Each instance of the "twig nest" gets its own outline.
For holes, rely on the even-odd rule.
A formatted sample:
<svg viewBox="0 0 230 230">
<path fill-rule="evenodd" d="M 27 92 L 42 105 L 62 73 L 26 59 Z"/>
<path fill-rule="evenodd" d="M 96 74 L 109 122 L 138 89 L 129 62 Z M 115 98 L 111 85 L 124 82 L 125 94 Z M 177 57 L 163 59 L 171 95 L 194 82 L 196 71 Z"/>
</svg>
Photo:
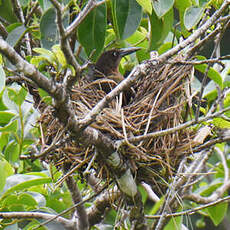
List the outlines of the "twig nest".
<svg viewBox="0 0 230 230">
<path fill-rule="evenodd" d="M 114 140 L 126 140 L 126 144 L 120 148 L 120 153 L 124 155 L 125 159 L 129 160 L 133 170 L 141 177 L 140 180 L 145 180 L 145 176 L 152 179 L 156 178 L 155 169 L 158 173 L 163 172 L 160 176 L 166 178 L 174 172 L 181 160 L 181 155 L 191 153 L 189 144 L 194 134 L 191 130 L 185 130 L 155 138 L 143 140 L 139 143 L 129 143 L 129 138 L 175 127 L 184 122 L 187 118 L 186 107 L 190 99 L 189 89 L 192 66 L 188 65 L 170 64 L 165 64 L 156 69 L 150 70 L 148 75 L 143 78 L 138 80 L 132 89 L 136 92 L 125 106 L 123 98 L 126 92 L 118 96 L 98 115 L 96 120 L 91 126 Z M 82 78 L 72 91 L 72 100 L 78 117 L 82 118 L 106 95 L 102 88 L 102 84 L 107 84 L 111 89 L 115 87 L 117 83 L 111 80 L 103 79 L 93 82 L 89 82 L 86 78 Z M 82 171 L 86 168 L 89 161 L 95 150 L 93 146 L 84 147 L 70 138 L 65 131 L 59 139 L 65 140 L 65 144 L 60 146 L 53 151 L 57 152 L 49 157 L 55 156 L 55 162 L 58 158 L 63 161 L 67 161 L 72 165 L 79 165 L 78 171 Z M 40 121 L 45 127 L 45 145 L 52 145 L 51 140 L 60 135 L 60 131 L 64 128 L 50 113 L 41 117 Z M 97 163 L 91 164 L 98 172 L 102 167 L 106 168 L 102 161 L 98 160 Z M 99 163 L 100 168 L 96 169 Z M 182 148 L 185 144 L 186 148 Z"/>
</svg>

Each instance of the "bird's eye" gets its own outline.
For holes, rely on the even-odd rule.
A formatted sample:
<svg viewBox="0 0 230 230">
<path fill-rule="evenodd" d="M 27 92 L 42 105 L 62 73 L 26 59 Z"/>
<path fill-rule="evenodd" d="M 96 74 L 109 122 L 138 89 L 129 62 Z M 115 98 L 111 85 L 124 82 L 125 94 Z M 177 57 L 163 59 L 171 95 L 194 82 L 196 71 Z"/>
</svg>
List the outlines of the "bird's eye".
<svg viewBox="0 0 230 230">
<path fill-rule="evenodd" d="M 119 54 L 116 52 L 117 51 L 113 52 L 113 56 L 115 57 Z"/>
</svg>

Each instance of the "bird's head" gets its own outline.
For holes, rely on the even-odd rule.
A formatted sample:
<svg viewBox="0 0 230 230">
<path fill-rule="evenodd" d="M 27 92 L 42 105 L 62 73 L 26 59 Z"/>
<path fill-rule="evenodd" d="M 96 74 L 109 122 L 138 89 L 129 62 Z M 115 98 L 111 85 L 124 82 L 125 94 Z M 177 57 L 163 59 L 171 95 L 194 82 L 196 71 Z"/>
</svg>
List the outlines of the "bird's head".
<svg viewBox="0 0 230 230">
<path fill-rule="evenodd" d="M 128 47 L 130 48 L 114 49 L 113 49 L 103 52 L 97 61 L 95 67 L 96 71 L 103 74 L 105 77 L 117 72 L 118 72 L 118 70 L 119 64 L 122 58 L 123 57 L 139 50 L 141 49 L 138 47 Z"/>
</svg>

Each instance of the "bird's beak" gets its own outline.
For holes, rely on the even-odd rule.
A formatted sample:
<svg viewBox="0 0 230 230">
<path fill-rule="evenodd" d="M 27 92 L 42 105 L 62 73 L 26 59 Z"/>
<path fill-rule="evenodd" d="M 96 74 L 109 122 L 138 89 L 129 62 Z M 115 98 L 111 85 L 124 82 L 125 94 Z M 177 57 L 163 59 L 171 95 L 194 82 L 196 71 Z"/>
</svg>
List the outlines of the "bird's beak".
<svg viewBox="0 0 230 230">
<path fill-rule="evenodd" d="M 130 48 L 125 48 L 119 49 L 120 55 L 122 57 L 123 57 L 130 54 L 135 52 L 141 49 L 140 47 L 128 47 Z"/>
</svg>

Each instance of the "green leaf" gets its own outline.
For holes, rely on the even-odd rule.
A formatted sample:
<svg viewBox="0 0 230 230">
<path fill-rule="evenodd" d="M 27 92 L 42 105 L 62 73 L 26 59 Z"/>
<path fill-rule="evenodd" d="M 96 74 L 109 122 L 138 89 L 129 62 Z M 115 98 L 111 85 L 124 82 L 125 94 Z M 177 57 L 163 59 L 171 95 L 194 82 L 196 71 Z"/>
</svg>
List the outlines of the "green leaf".
<svg viewBox="0 0 230 230">
<path fill-rule="evenodd" d="M 209 100 L 207 101 L 211 101 L 214 100 L 217 96 L 217 92 L 216 85 L 214 81 L 210 81 L 205 87 L 203 95 L 205 95 L 203 96 Z"/>
<path fill-rule="evenodd" d="M 93 49 L 95 52 L 93 56 L 94 60 L 98 57 L 102 50 L 104 46 L 105 39 L 106 25 L 107 20 L 106 11 L 106 6 L 107 5 L 103 4 L 91 11 L 79 26 L 78 31 L 78 35 L 80 43 L 81 43 L 85 50 L 88 56 L 92 53 Z"/>
<path fill-rule="evenodd" d="M 187 30 L 190 30 L 195 27 L 202 17 L 204 10 L 204 8 L 196 6 L 192 6 L 188 8 L 187 8 L 184 13 L 184 24 Z"/>
<path fill-rule="evenodd" d="M 48 65 L 47 59 L 48 58 L 46 58 L 43 56 L 34 56 L 36 57 L 32 57 L 30 61 L 30 63 L 34 65 L 35 65 L 38 69 L 40 65 L 43 61 L 47 62 Z"/>
<path fill-rule="evenodd" d="M 230 75 L 226 75 L 228 76 L 225 76 L 224 81 L 223 85 L 224 83 L 224 88 L 229 87 L 230 87 Z"/>
<path fill-rule="evenodd" d="M 181 27 L 181 31 L 184 36 L 187 37 L 189 34 L 184 24 L 184 14 L 186 9 L 192 5 L 192 1 L 190 0 L 175 0 L 175 6 L 178 10 L 179 11 L 179 15 Z"/>
<path fill-rule="evenodd" d="M 13 11 L 13 8 L 11 0 L 2 0 L 2 4 L 0 4 L 0 13 L 1 17 L 8 21 L 9 23 L 13 23 L 17 21 L 17 17 L 15 15 Z"/>
<path fill-rule="evenodd" d="M 159 201 L 156 202 L 153 207 L 151 211 L 150 210 L 150 215 L 155 215 L 156 213 L 159 209 L 163 203 L 165 199 L 165 196 L 162 196 Z"/>
<path fill-rule="evenodd" d="M 16 194 L 9 195 L 5 198 L 3 202 L 3 206 L 7 207 L 11 206 L 20 205 L 25 206 L 29 206 L 30 208 L 34 208 L 34 206 L 37 206 L 37 202 L 36 201 L 32 195 L 28 193 L 22 193 L 19 195 L 14 195 Z"/>
<path fill-rule="evenodd" d="M 222 118 L 214 118 L 212 122 L 211 123 L 215 126 L 219 128 L 228 129 L 230 129 L 230 122 L 226 120 L 225 120 Z"/>
<path fill-rule="evenodd" d="M 0 111 L 0 124 L 3 125 L 4 123 L 4 125 L 9 123 L 10 121 L 15 115 L 14 113 L 7 111 Z"/>
<path fill-rule="evenodd" d="M 159 56 L 160 55 L 166 52 L 172 48 L 173 46 L 172 42 L 167 42 L 165 43 L 159 47 L 158 52 Z"/>
<path fill-rule="evenodd" d="M 163 23 L 161 19 L 159 19 L 155 13 L 156 12 L 152 12 L 151 16 L 150 14 L 149 16 L 151 28 L 150 37 L 149 46 L 149 50 L 156 50 L 156 49 L 159 45 L 160 41 L 162 41 L 163 27 Z"/>
<path fill-rule="evenodd" d="M 21 25 L 17 27 L 9 33 L 6 40 L 9 44 L 10 45 L 14 47 L 15 45 L 16 47 L 16 44 L 20 41 L 26 30 L 26 27 L 23 25 Z"/>
<path fill-rule="evenodd" d="M 152 15 L 149 15 L 151 28 L 149 46 L 149 50 L 156 50 L 162 43 L 167 36 L 171 29 L 173 24 L 173 10 L 170 10 L 163 18 L 159 19 L 155 13 L 156 12 L 152 12 Z"/>
<path fill-rule="evenodd" d="M 208 184 L 205 186 L 203 186 L 196 191 L 196 193 L 198 193 L 202 196 L 206 197 L 208 196 L 223 184 L 223 179 L 221 178 L 217 178 L 215 179 L 210 183 L 212 184 Z"/>
<path fill-rule="evenodd" d="M 173 26 L 174 18 L 174 13 L 172 8 L 171 10 L 170 10 L 166 13 L 162 19 L 163 23 L 163 27 L 162 36 L 162 43 L 165 40 L 171 30 Z"/>
<path fill-rule="evenodd" d="M 148 47 L 148 41 L 146 37 L 147 37 L 147 31 L 142 27 L 140 27 L 141 31 L 138 30 L 132 35 L 128 38 L 125 40 L 132 46 L 136 46 L 144 48 L 145 49 L 142 49 L 137 52 L 136 51 L 136 56 L 139 62 L 141 62 L 150 58 L 149 52 L 146 51 Z"/>
<path fill-rule="evenodd" d="M 55 44 L 58 43 L 57 26 L 55 21 L 56 19 L 56 12 L 54 8 L 50 8 L 42 15 L 40 25 L 41 39 L 41 43 L 42 47 L 49 49 Z"/>
<path fill-rule="evenodd" d="M 46 60 L 50 63 L 53 63 L 55 60 L 55 55 L 50 50 L 43 48 L 34 48 L 33 50 L 37 53 L 41 55 L 40 57 L 44 58 Z"/>
<path fill-rule="evenodd" d="M 52 48 L 52 50 L 54 54 L 55 55 L 58 62 L 60 64 L 64 67 L 68 66 L 67 65 L 67 64 L 64 54 L 61 49 L 60 46 L 61 45 L 54 45 Z"/>
<path fill-rule="evenodd" d="M 142 7 L 144 10 L 145 11 L 149 14 L 153 13 L 152 12 L 152 7 L 151 0 L 136 0 Z"/>
<path fill-rule="evenodd" d="M 163 17 L 170 9 L 172 9 L 174 2 L 174 0 L 160 0 L 156 1 L 153 1 L 153 7 L 156 14 L 159 18 Z"/>
<path fill-rule="evenodd" d="M 44 11 L 51 7 L 52 5 L 52 3 L 48 0 L 38 0 L 39 4 L 41 7 L 43 11 Z"/>
<path fill-rule="evenodd" d="M 37 204 L 37 203 L 35 199 L 30 194 L 26 193 L 21 193 L 23 194 L 20 194 L 18 198 L 19 202 L 17 202 L 23 205 L 32 206 L 38 205 Z"/>
<path fill-rule="evenodd" d="M 182 229 L 182 216 L 178 216 L 180 217 L 172 217 L 169 222 L 165 227 L 164 230 Z"/>
<path fill-rule="evenodd" d="M 1 133 L 0 134 L 0 151 L 1 153 L 7 144 L 8 144 L 9 140 L 9 133 L 7 132 L 3 132 Z"/>
<path fill-rule="evenodd" d="M 16 133 L 18 127 L 18 123 L 17 120 L 15 120 L 9 123 L 9 124 L 3 127 L 0 127 L 0 132 L 12 132 Z"/>
<path fill-rule="evenodd" d="M 5 84 L 6 76 L 4 71 L 2 65 L 0 65 L 0 92 L 5 88 Z"/>
<path fill-rule="evenodd" d="M 12 195 L 7 196 L 3 203 L 3 206 L 7 206 L 5 207 L 10 206 L 14 204 L 17 204 L 18 200 L 18 199 L 17 195 L 14 194 Z"/>
<path fill-rule="evenodd" d="M 207 213 L 209 214 L 209 216 L 213 222 L 215 226 L 217 226 L 221 223 L 225 216 L 227 212 L 228 207 L 228 203 L 226 202 L 222 203 L 221 203 L 214 206 L 212 206 L 206 209 Z"/>
<path fill-rule="evenodd" d="M 18 22 L 14 23 L 13 23 L 6 27 L 7 32 L 10 33 L 11 32 L 18 27 L 22 25 L 22 23 Z"/>
<path fill-rule="evenodd" d="M 52 179 L 47 177 L 45 178 L 40 178 L 36 176 L 28 175 L 23 175 L 17 174 L 7 178 L 6 183 L 7 186 L 7 182 L 9 183 L 8 188 L 3 194 L 1 198 L 2 199 L 4 199 L 8 194 L 12 194 L 13 192 L 24 191 L 24 190 L 33 187 L 31 186 L 36 186 L 45 184 L 53 182 L 52 181 Z"/>
<path fill-rule="evenodd" d="M 223 80 L 221 76 L 214 68 L 210 67 L 208 73 L 208 75 L 207 76 L 217 84 L 219 85 L 222 90 L 223 86 Z M 205 73 L 206 70 L 208 66 L 207 64 L 200 64 L 198 65 L 194 65 L 195 69 L 201 72 L 201 73 Z M 199 60 L 205 60 L 205 57 L 199 56 L 195 57 Z"/>
<path fill-rule="evenodd" d="M 57 35 L 57 26 L 55 22 L 56 18 L 56 12 L 54 8 L 50 8 L 42 15 L 40 25 L 41 37 L 41 41 L 42 47 L 49 49 L 55 44 L 56 44 L 58 40 Z"/>
<path fill-rule="evenodd" d="M 230 93 L 229 93 L 225 96 L 224 101 L 224 108 L 229 107 L 230 105 Z"/>
<path fill-rule="evenodd" d="M 146 191 L 142 186 L 138 186 L 138 189 L 141 194 L 142 202 L 144 205 L 147 200 L 148 196 Z"/>
<path fill-rule="evenodd" d="M 42 207 L 46 206 L 46 200 L 44 196 L 40 193 L 36 192 L 32 192 L 30 191 L 26 193 L 30 195 L 31 195 L 36 202 L 38 207 Z"/>
<path fill-rule="evenodd" d="M 21 106 L 24 101 L 27 94 L 27 92 L 24 87 L 22 87 L 18 90 L 12 88 L 8 88 L 8 95 L 10 99 L 11 100 L 15 102 L 18 106 Z"/>
<path fill-rule="evenodd" d="M 4 153 L 6 160 L 13 163 L 17 162 L 19 159 L 20 148 L 18 143 L 14 141 L 11 141 L 6 147 Z"/>
<path fill-rule="evenodd" d="M 10 164 L 5 160 L 3 159 L 1 160 L 0 161 L 0 176 L 1 174 L 0 179 L 0 193 L 2 192 L 5 185 L 6 179 L 6 178 L 14 173 L 14 171 Z"/>
<path fill-rule="evenodd" d="M 42 99 L 46 104 L 51 105 L 52 103 L 52 98 L 47 92 L 40 88 L 38 90 L 40 95 L 42 98 Z"/>
<path fill-rule="evenodd" d="M 112 0 L 112 9 L 113 25 L 116 35 L 118 39 L 125 39 L 132 35 L 135 32 L 139 25 L 141 20 L 142 14 L 142 9 L 138 3 L 134 0 Z"/>
</svg>

